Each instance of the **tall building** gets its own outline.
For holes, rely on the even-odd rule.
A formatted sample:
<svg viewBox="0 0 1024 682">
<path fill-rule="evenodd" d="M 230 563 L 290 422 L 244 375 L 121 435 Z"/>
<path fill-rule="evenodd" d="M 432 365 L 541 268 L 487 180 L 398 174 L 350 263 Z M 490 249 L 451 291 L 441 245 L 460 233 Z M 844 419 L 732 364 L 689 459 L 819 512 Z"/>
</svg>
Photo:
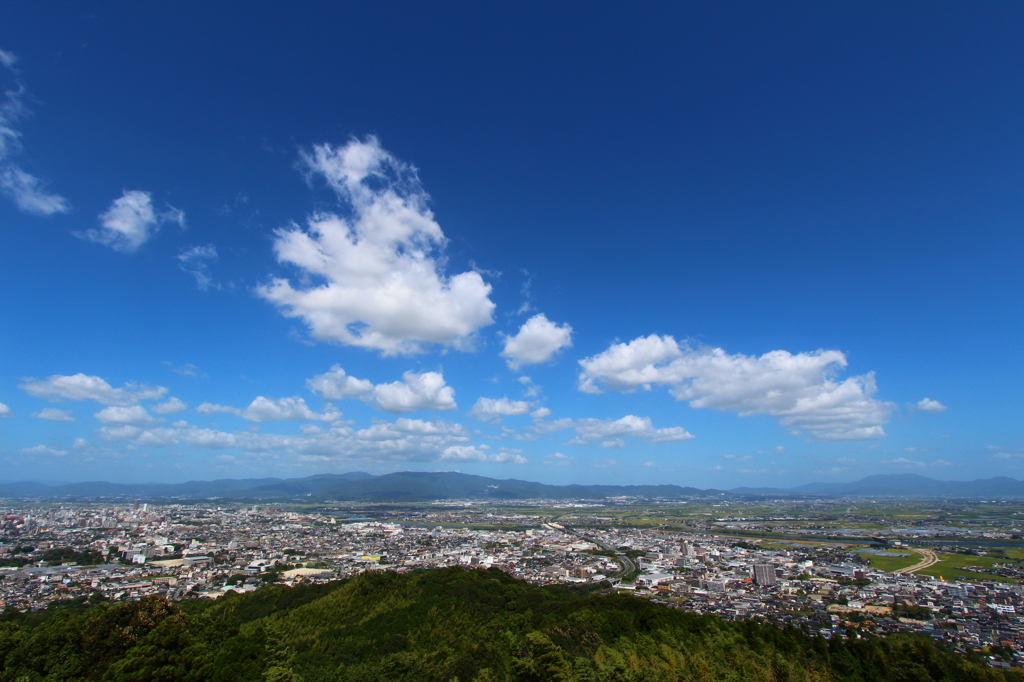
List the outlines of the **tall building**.
<svg viewBox="0 0 1024 682">
<path fill-rule="evenodd" d="M 774 566 L 769 564 L 758 564 L 753 567 L 754 573 L 754 580 L 757 585 L 762 586 L 769 586 L 778 584 L 778 580 L 776 574 Z"/>
</svg>

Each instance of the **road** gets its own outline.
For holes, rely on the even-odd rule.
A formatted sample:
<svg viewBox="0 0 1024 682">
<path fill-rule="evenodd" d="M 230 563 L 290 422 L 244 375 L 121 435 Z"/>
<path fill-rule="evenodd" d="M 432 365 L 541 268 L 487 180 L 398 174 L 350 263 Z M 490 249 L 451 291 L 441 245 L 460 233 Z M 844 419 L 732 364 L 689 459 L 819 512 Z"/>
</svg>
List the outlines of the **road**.
<svg viewBox="0 0 1024 682">
<path fill-rule="evenodd" d="M 560 524 L 556 523 L 556 519 L 561 518 L 561 516 L 547 517 L 542 520 L 542 525 L 574 536 L 596 545 L 602 549 L 611 552 L 615 555 L 615 560 L 620 564 L 620 571 L 615 575 L 609 577 L 618 578 L 623 578 L 639 571 L 639 568 L 633 560 L 617 549 L 612 547 L 597 539 Z"/>
<path fill-rule="evenodd" d="M 921 549 L 906 547 L 911 551 L 916 553 L 922 556 L 922 560 L 916 564 L 912 566 L 894 571 L 893 574 L 902 574 L 915 573 L 919 571 L 932 566 L 940 561 L 932 550 L 928 549 Z"/>
</svg>

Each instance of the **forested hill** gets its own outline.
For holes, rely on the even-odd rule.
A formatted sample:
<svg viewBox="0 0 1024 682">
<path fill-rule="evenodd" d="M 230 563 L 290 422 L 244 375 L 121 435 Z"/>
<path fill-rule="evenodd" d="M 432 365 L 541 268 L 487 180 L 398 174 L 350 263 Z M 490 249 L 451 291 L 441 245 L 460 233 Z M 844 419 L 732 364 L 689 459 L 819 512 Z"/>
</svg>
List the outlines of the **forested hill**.
<svg viewBox="0 0 1024 682">
<path fill-rule="evenodd" d="M 295 587 L 269 586 L 250 594 L 172 604 L 156 596 L 129 603 L 57 608 L 40 614 L 6 614 L 0 624 L 0 682 L 95 680 L 146 682 L 341 681 L 364 682 L 627 681 L 723 680 L 750 681 L 1024 680 L 1016 671 L 995 670 L 938 649 L 930 638 L 908 635 L 866 640 L 830 641 L 751 622 L 735 623 L 660 606 L 632 596 L 605 594 L 597 587 L 536 587 L 516 580 L 497 570 L 444 569 L 402 574 L 372 572 L 330 585 Z"/>
</svg>

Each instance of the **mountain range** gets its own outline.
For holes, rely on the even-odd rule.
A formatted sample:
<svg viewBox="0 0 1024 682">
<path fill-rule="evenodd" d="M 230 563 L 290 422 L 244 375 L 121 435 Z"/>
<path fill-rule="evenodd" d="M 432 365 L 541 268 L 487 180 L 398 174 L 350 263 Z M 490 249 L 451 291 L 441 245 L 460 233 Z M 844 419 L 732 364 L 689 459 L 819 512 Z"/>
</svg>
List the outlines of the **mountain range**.
<svg viewBox="0 0 1024 682">
<path fill-rule="evenodd" d="M 810 483 L 787 489 L 739 487 L 729 490 L 703 489 L 673 485 L 552 485 L 515 479 L 497 479 L 454 472 L 400 472 L 376 476 L 361 471 L 341 474 L 322 474 L 301 478 L 226 479 L 168 484 L 127 484 L 104 482 L 69 483 L 54 485 L 29 481 L 0 484 L 0 498 L 73 499 L 113 498 L 166 499 L 286 500 L 297 499 L 379 502 L 420 502 L 445 499 L 481 499 L 504 500 L 529 499 L 605 499 L 619 497 L 663 498 L 816 497 L 1024 498 L 1024 481 L 1003 477 L 965 481 L 942 481 L 914 474 L 873 475 L 850 483 Z"/>
</svg>

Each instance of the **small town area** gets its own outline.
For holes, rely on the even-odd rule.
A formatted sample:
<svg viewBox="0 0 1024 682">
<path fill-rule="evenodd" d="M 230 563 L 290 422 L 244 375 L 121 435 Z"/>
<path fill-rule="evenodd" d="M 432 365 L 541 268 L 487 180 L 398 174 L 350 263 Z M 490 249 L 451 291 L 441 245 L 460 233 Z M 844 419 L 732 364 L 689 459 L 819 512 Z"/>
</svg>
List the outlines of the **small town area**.
<svg viewBox="0 0 1024 682">
<path fill-rule="evenodd" d="M 400 572 L 435 567 L 494 567 L 533 584 L 588 583 L 625 591 L 673 607 L 735 619 L 753 618 L 798 627 L 821 637 L 866 637 L 901 631 L 924 633 L 960 652 L 986 656 L 991 666 L 1024 666 L 1024 550 L 1014 547 L 1015 524 L 942 522 L 927 536 L 917 524 L 885 527 L 877 523 L 862 523 L 873 536 L 836 541 L 851 532 L 840 519 L 828 533 L 822 523 L 790 523 L 800 537 L 788 538 L 780 520 L 738 515 L 735 508 L 719 512 L 694 511 L 687 521 L 664 522 L 662 506 L 625 500 L 618 505 L 532 501 L 498 507 L 465 501 L 415 505 L 335 505 L 306 508 L 268 505 L 152 504 L 15 504 L 3 508 L 0 541 L 0 602 L 4 611 L 38 611 L 72 600 L 121 601 L 159 593 L 172 600 L 218 598 L 229 591 L 248 592 L 268 583 L 291 584 L 329 582 L 371 570 Z M 961 543 L 939 546 L 958 527 Z"/>
</svg>

